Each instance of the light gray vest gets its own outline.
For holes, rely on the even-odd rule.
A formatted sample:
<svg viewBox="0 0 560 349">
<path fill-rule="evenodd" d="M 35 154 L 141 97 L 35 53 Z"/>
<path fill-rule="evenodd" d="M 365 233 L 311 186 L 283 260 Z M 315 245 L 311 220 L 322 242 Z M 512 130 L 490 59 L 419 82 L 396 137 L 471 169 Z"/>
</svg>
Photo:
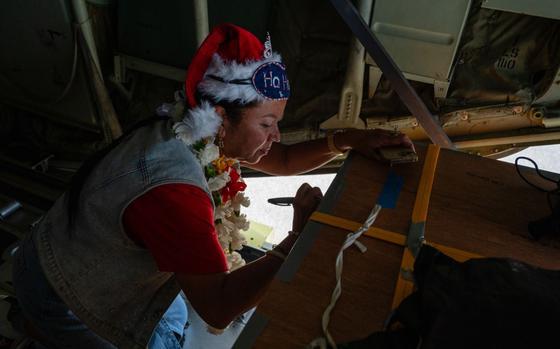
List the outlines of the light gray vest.
<svg viewBox="0 0 560 349">
<path fill-rule="evenodd" d="M 130 135 L 104 158 L 89 176 L 82 189 L 79 209 L 74 228 L 70 230 L 68 226 L 67 201 L 66 194 L 58 200 L 39 225 L 34 236 L 45 275 L 55 290 L 73 312 L 92 330 L 121 348 L 140 348 L 144 349 L 156 324 L 180 290 L 172 273 L 158 271 L 156 264 L 147 249 L 138 246 L 125 234 L 121 220 L 123 211 L 131 201 L 154 187 L 167 183 L 187 183 L 201 188 L 210 196 L 206 181 L 199 163 L 188 146 L 175 138 L 170 128 L 172 121 L 160 121 L 151 126 L 142 128 Z"/>
</svg>

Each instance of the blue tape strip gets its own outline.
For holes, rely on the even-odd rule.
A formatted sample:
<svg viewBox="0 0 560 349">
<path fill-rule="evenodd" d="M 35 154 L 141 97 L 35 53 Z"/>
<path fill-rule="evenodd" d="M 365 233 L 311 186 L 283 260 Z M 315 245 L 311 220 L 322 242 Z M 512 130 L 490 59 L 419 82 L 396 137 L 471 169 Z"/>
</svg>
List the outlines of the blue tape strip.
<svg viewBox="0 0 560 349">
<path fill-rule="evenodd" d="M 400 193 L 404 182 L 404 178 L 391 171 L 388 176 L 384 185 L 382 191 L 379 196 L 377 203 L 384 208 L 395 208 Z"/>
</svg>

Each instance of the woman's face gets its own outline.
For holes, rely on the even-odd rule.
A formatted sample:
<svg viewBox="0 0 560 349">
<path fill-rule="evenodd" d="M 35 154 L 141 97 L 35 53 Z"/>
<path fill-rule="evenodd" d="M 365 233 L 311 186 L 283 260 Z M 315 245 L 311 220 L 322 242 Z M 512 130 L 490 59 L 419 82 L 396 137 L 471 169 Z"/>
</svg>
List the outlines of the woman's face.
<svg viewBox="0 0 560 349">
<path fill-rule="evenodd" d="M 256 106 L 245 109 L 239 122 L 234 124 L 223 112 L 224 121 L 221 133 L 224 144 L 223 151 L 226 156 L 237 159 L 244 162 L 253 164 L 259 162 L 260 159 L 267 154 L 271 147 L 273 142 L 280 142 L 280 133 L 278 127 L 278 123 L 282 118 L 287 101 L 283 100 L 268 100 Z"/>
</svg>

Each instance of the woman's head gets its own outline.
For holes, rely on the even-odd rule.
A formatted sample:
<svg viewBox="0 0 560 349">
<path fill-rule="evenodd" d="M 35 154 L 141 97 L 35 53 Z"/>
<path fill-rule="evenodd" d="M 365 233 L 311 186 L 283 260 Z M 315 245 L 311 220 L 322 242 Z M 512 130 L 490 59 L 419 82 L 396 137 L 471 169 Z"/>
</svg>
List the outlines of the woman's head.
<svg viewBox="0 0 560 349">
<path fill-rule="evenodd" d="M 222 24 L 213 29 L 195 54 L 188 69 L 185 84 L 185 97 L 189 111 L 184 120 L 184 124 L 212 126 L 202 132 L 195 131 L 197 137 L 222 136 L 224 143 L 224 152 L 227 156 L 250 162 L 256 162 L 267 152 L 273 142 L 279 141 L 278 123 L 282 117 L 290 89 L 285 68 L 281 62 L 281 57 L 272 51 L 269 39 L 264 44 L 251 33 L 240 27 L 230 24 Z"/>
<path fill-rule="evenodd" d="M 223 141 L 223 152 L 227 157 L 234 158 L 247 163 L 256 163 L 264 156 L 268 153 L 273 143 L 280 141 L 280 134 L 278 124 L 282 118 L 286 104 L 286 100 L 268 100 L 256 104 L 238 109 L 234 113 L 219 105 L 216 108 L 217 113 L 223 118 L 223 123 L 218 132 L 218 138 Z"/>
</svg>

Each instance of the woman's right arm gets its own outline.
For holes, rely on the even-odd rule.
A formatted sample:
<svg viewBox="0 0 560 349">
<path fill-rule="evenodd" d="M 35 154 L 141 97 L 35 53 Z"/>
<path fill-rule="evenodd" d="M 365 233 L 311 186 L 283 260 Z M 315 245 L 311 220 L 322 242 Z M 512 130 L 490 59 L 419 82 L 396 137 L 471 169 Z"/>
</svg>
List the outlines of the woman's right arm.
<svg viewBox="0 0 560 349">
<path fill-rule="evenodd" d="M 176 273 L 176 279 L 192 305 L 200 316 L 211 326 L 217 328 L 224 328 L 239 315 L 252 308 L 258 304 L 282 264 L 283 259 L 277 255 L 267 253 L 267 255 L 241 268 L 229 273 L 221 273 L 202 275 L 196 275 L 181 273 Z M 316 208 L 322 197 L 320 189 L 304 184 L 298 190 L 294 203 L 294 213 L 293 230 L 298 232 L 302 230 L 310 215 Z M 287 255 L 298 238 L 298 234 L 290 234 L 274 249 L 282 255 Z"/>
<path fill-rule="evenodd" d="M 239 315 L 257 305 L 282 264 L 282 259 L 271 255 L 267 255 L 230 273 L 224 273 L 204 275 L 192 275 L 176 273 L 176 278 L 181 288 L 185 293 L 188 300 L 204 321 L 214 328 L 223 329 Z"/>
</svg>

